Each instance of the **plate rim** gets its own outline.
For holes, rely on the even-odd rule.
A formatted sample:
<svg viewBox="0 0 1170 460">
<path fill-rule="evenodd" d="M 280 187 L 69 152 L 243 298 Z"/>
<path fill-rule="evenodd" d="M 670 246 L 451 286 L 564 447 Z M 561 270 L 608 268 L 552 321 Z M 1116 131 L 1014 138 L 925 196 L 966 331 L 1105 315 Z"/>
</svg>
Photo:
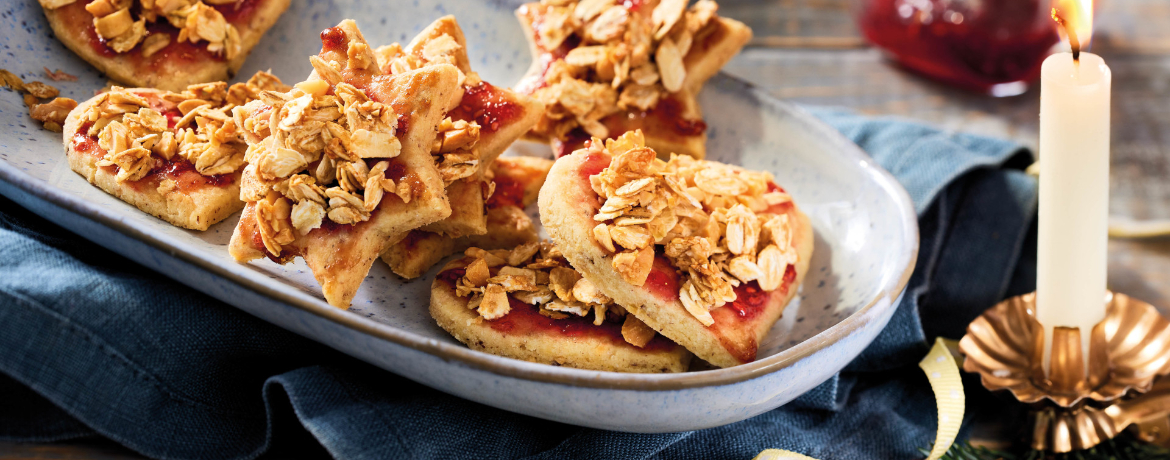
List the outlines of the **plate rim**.
<svg viewBox="0 0 1170 460">
<path fill-rule="evenodd" d="M 105 210 L 30 175 L 6 161 L 0 161 L 0 180 L 73 214 L 88 219 L 236 285 L 359 333 L 449 361 L 501 376 L 539 382 L 591 388 L 639 391 L 668 391 L 728 385 L 754 379 L 777 371 L 835 344 L 881 313 L 877 308 L 883 299 L 889 300 L 886 308 L 896 308 L 898 297 L 904 292 L 916 264 L 920 241 L 913 203 L 902 185 L 857 145 L 798 105 L 780 99 L 750 83 L 721 71 L 716 78 L 739 86 L 774 111 L 793 113 L 801 123 L 837 146 L 848 159 L 855 160 L 893 196 L 901 212 L 905 231 L 901 239 L 913 249 L 906 254 L 906 267 L 899 276 L 888 281 L 868 303 L 834 325 L 777 354 L 755 361 L 727 368 L 671 374 L 644 374 L 596 371 L 554 366 L 513 359 L 473 350 L 463 345 L 441 342 L 334 307 L 307 299 L 296 290 L 280 290 L 236 273 L 226 266 L 203 256 L 200 251 L 181 250 L 167 241 L 170 237 L 141 230 L 119 218 L 115 212 Z"/>
</svg>

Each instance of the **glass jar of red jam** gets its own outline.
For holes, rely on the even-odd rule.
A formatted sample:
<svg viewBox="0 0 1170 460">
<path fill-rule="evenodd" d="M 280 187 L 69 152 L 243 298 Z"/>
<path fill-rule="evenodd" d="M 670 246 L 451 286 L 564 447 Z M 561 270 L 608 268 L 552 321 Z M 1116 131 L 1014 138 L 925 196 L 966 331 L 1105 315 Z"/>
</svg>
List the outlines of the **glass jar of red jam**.
<svg viewBox="0 0 1170 460">
<path fill-rule="evenodd" d="M 1042 62 L 1060 38 L 1050 16 L 1051 0 L 856 0 L 856 12 L 859 29 L 868 40 L 888 53 L 891 58 L 906 68 L 934 79 L 959 87 L 1000 97 L 1022 94 L 1038 76 Z"/>
</svg>

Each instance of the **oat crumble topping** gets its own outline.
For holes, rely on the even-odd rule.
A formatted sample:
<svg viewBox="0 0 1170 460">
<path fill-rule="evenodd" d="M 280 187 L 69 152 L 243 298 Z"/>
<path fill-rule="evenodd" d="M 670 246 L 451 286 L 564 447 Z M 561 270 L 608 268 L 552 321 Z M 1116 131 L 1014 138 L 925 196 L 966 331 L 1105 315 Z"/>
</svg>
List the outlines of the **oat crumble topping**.
<svg viewBox="0 0 1170 460">
<path fill-rule="evenodd" d="M 701 0 L 688 9 L 686 0 L 662 0 L 649 15 L 639 11 L 633 12 L 619 0 L 541 0 L 539 17 L 534 21 L 537 45 L 547 53 L 569 44 L 570 36 L 579 39 L 580 44 L 568 51 L 565 56 L 550 63 L 543 77 L 545 86 L 535 89 L 533 95 L 548 107 L 546 117 L 533 131 L 552 138 L 564 139 L 569 132 L 579 127 L 593 137 L 608 138 L 610 133 L 601 120 L 607 116 L 624 111 L 647 111 L 656 107 L 659 101 L 681 90 L 686 77 L 683 59 L 691 48 L 695 34 L 709 24 L 716 15 L 717 5 L 712 0 Z"/>
<path fill-rule="evenodd" d="M 54 73 L 54 71 L 50 71 L 47 67 L 43 67 L 46 76 L 50 79 L 54 81 L 77 81 L 78 77 L 74 75 L 68 73 L 58 68 Z"/>
<path fill-rule="evenodd" d="M 145 97 L 125 88 L 117 87 L 101 94 L 82 116 L 81 122 L 90 126 L 84 135 L 98 137 L 98 144 L 105 152 L 98 165 L 120 167 L 115 179 L 119 182 L 140 180 L 154 168 L 157 159 L 170 160 L 177 156 L 189 161 L 200 174 L 209 176 L 233 173 L 243 166 L 246 147 L 236 120 L 230 114 L 232 109 L 257 97 L 261 92 L 286 87 L 274 76 L 266 72 L 259 72 L 246 82 L 229 86 L 224 82 L 191 85 L 182 92 L 165 92 L 158 94 L 163 106 L 176 108 L 181 115 L 171 127 L 166 115 Z"/>
<path fill-rule="evenodd" d="M 5 69 L 0 69 L 0 85 L 8 88 L 18 93 L 23 93 L 23 101 L 30 111 L 30 117 L 41 123 L 45 129 L 55 132 L 61 132 L 66 118 L 69 112 L 79 104 L 74 99 L 57 97 L 60 92 L 57 88 L 39 81 L 24 83 L 20 77 Z M 55 98 L 47 103 L 42 103 L 41 99 Z M 56 80 L 50 72 L 50 77 Z"/>
<path fill-rule="evenodd" d="M 632 131 L 616 139 L 604 141 L 594 138 L 586 150 L 612 156 L 611 164 L 598 174 L 590 177 L 591 185 L 603 203 L 593 220 L 598 222 L 592 233 L 595 240 L 613 255 L 613 268 L 628 282 L 636 286 L 644 285 L 653 264 L 656 246 L 661 246 L 665 256 L 681 274 L 679 298 L 690 314 L 709 327 L 714 321 L 709 311 L 737 299 L 733 287 L 755 280 L 765 292 L 780 288 L 787 266 L 797 261 L 788 214 L 767 214 L 769 207 L 791 201 L 791 197 L 782 191 L 770 191 L 771 174 L 673 154 L 669 161 L 658 160 L 654 151 L 646 147 L 641 131 Z"/>
<path fill-rule="evenodd" d="M 162 20 L 179 29 L 177 41 L 195 43 L 202 40 L 207 42 L 208 51 L 221 54 L 231 61 L 241 52 L 241 41 L 238 30 L 224 18 L 219 11 L 199 0 L 95 0 L 85 5 L 85 9 L 93 16 L 94 27 L 99 37 L 103 39 L 110 48 L 119 53 L 127 53 L 141 43 L 143 56 L 148 57 L 169 45 L 172 37 L 167 33 L 148 33 L 147 24 Z M 56 9 L 73 3 L 78 0 L 38 0 L 45 9 Z M 240 0 L 207 0 L 207 3 L 218 5 L 233 4 Z"/>
<path fill-rule="evenodd" d="M 361 89 L 343 81 L 336 66 L 313 55 L 310 60 L 321 79 L 302 82 L 287 92 L 264 91 L 258 100 L 234 109 L 234 116 L 248 141 L 241 195 L 242 200 L 256 202 L 255 214 L 263 243 L 271 255 L 280 256 L 283 246 L 321 226 L 325 219 L 344 225 L 367 221 L 386 194 L 395 195 L 405 202 L 411 202 L 413 190 L 409 181 L 385 177 L 391 160 L 401 153 L 401 143 L 397 136 L 398 115 L 392 107 L 370 99 Z"/>
<path fill-rule="evenodd" d="M 431 150 L 436 162 L 436 166 L 445 185 L 482 173 L 481 152 L 475 148 L 480 137 L 481 126 L 476 121 L 454 120 L 448 117 L 441 122 L 438 135 Z M 374 52 L 377 67 L 390 74 L 398 74 L 433 65 L 448 64 L 459 67 L 457 59 L 463 47 L 449 34 L 445 33 L 427 41 L 421 49 L 409 54 L 397 43 L 379 47 Z M 460 69 L 459 85 L 468 89 L 480 84 L 481 80 L 476 72 L 464 72 Z M 351 49 L 349 55 L 351 59 L 357 54 Z"/>
<path fill-rule="evenodd" d="M 605 321 L 623 321 L 622 334 L 626 341 L 641 348 L 654 337 L 655 331 L 616 304 L 570 266 L 556 246 L 548 240 L 521 245 L 511 250 L 486 250 L 472 247 L 464 253 L 473 259 L 464 269 L 464 275 L 455 282 L 456 295 L 469 299 L 467 308 L 476 309 L 482 319 L 491 321 L 507 315 L 511 310 L 508 296 L 537 308 L 540 314 L 555 319 L 563 319 L 571 316 L 586 317 L 593 313 L 593 324 L 600 325 Z"/>
</svg>

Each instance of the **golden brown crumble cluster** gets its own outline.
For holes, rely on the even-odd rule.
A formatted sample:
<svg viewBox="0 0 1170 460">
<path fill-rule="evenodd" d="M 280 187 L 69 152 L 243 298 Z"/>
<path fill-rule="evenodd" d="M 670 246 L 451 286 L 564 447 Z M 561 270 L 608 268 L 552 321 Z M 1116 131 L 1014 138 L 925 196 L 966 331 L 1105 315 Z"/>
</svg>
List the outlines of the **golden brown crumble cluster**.
<svg viewBox="0 0 1170 460">
<path fill-rule="evenodd" d="M 440 123 L 438 136 L 430 152 L 435 157 L 437 169 L 446 185 L 479 173 L 481 156 L 479 150 L 475 148 L 480 136 L 480 126 L 476 121 L 452 120 L 449 116 Z M 459 68 L 457 58 L 463 51 L 461 45 L 450 35 L 445 33 L 427 41 L 421 49 L 414 53 L 407 54 L 399 43 L 382 46 L 373 51 L 379 68 L 391 74 L 399 74 L 432 65 L 449 64 Z M 463 73 L 460 69 L 459 86 L 472 87 L 477 85 L 482 81 L 476 72 Z M 366 54 L 351 50 L 348 54 L 351 58 Z"/>
<path fill-rule="evenodd" d="M 259 72 L 246 82 L 229 86 L 224 82 L 191 85 L 182 92 L 159 92 L 162 105 L 175 107 L 181 115 L 171 128 L 169 119 L 145 96 L 117 86 L 101 94 L 82 116 L 81 123 L 91 123 L 85 135 L 98 137 L 98 144 L 105 152 L 98 166 L 119 166 L 116 180 L 120 182 L 140 180 L 156 165 L 155 156 L 168 161 L 177 155 L 190 162 L 199 173 L 207 176 L 233 173 L 243 166 L 246 146 L 240 134 L 239 124 L 230 114 L 232 109 L 257 97 L 262 91 L 285 88 L 278 78 L 266 72 Z"/>
<path fill-rule="evenodd" d="M 79 104 L 74 99 L 57 97 L 60 92 L 57 88 L 39 81 L 24 83 L 20 77 L 7 70 L 0 69 L 0 85 L 11 89 L 19 93 L 23 93 L 23 100 L 30 111 L 30 117 L 42 123 L 44 128 L 54 132 L 61 132 L 66 118 L 69 112 Z M 56 74 L 49 72 L 46 67 L 46 74 L 56 81 Z M 41 99 L 54 99 L 47 103 L 42 103 Z"/>
<path fill-rule="evenodd" d="M 85 5 L 85 9 L 94 17 L 94 28 L 98 34 L 114 52 L 125 53 L 142 44 L 142 55 L 149 57 L 170 44 L 171 35 L 167 33 L 148 33 L 147 24 L 163 19 L 179 30 L 177 41 L 194 43 L 204 40 L 208 42 L 207 49 L 214 53 L 220 53 L 230 60 L 235 58 L 241 51 L 241 42 L 238 30 L 224 18 L 220 12 L 207 4 L 224 5 L 236 4 L 239 0 L 134 0 L 95 0 Z M 39 0 L 44 9 L 56 9 L 73 3 L 78 0 Z M 133 11 L 137 12 L 138 20 L 134 19 Z"/>
<path fill-rule="evenodd" d="M 264 245 L 274 255 L 280 255 L 282 247 L 321 225 L 325 217 L 339 225 L 367 221 L 386 193 L 394 194 L 407 203 L 414 197 L 411 185 L 407 180 L 396 181 L 384 175 L 391 164 L 389 160 L 401 154 L 401 143 L 397 137 L 398 115 L 392 107 L 370 99 L 361 89 L 344 82 L 338 70 L 315 55 L 309 58 L 321 79 L 302 82 L 287 92 L 262 92 L 260 99 L 235 110 L 234 114 L 248 139 L 247 162 L 241 189 L 241 199 L 256 203 L 256 217 Z M 370 167 L 365 159 L 380 159 Z"/>
<path fill-rule="evenodd" d="M 485 250 L 477 248 L 469 248 L 464 254 L 474 259 L 464 269 L 464 275 L 455 282 L 456 296 L 469 298 L 467 308 L 477 310 L 482 318 L 489 321 L 501 318 L 511 311 L 508 296 L 538 308 L 539 313 L 554 319 L 563 319 L 572 316 L 586 317 L 592 312 L 594 316 L 593 324 L 600 325 L 606 320 L 623 321 L 622 333 L 627 342 L 641 348 L 654 337 L 654 331 L 614 302 L 569 265 L 557 247 L 548 240 L 521 245 L 511 250 Z"/>
<path fill-rule="evenodd" d="M 580 45 L 568 51 L 564 58 L 551 63 L 544 77 L 545 86 L 536 90 L 533 95 L 548 107 L 546 119 L 535 128 L 537 132 L 553 138 L 563 138 L 577 126 L 593 137 L 606 138 L 610 136 L 601 118 L 624 111 L 653 109 L 661 99 L 681 90 L 686 77 L 683 58 L 690 50 L 695 34 L 716 17 L 717 4 L 710 0 L 701 0 L 688 9 L 686 0 L 662 0 L 650 14 L 632 12 L 618 0 L 542 0 L 540 6 L 542 12 L 534 25 L 538 45 L 546 51 L 557 50 L 573 35 L 581 39 Z"/>
<path fill-rule="evenodd" d="M 755 280 L 767 292 L 781 286 L 787 266 L 797 261 L 788 214 L 766 213 L 770 207 L 790 202 L 792 197 L 782 191 L 770 191 L 771 174 L 673 154 L 668 162 L 657 159 L 655 152 L 645 146 L 641 131 L 635 131 L 604 142 L 595 138 L 587 149 L 613 157 L 610 165 L 600 173 L 590 177 L 592 188 L 604 202 L 593 220 L 600 222 L 593 230 L 594 239 L 608 251 L 614 253 L 612 266 L 629 283 L 640 287 L 645 283 L 654 261 L 656 245 L 662 245 L 665 256 L 682 275 L 679 296 L 686 310 L 708 327 L 714 322 L 709 311 L 737 299 L 733 287 Z"/>
<path fill-rule="evenodd" d="M 436 157 L 436 166 L 446 186 L 456 181 L 475 175 L 479 171 L 480 156 L 479 151 L 474 148 L 480 137 L 480 125 L 474 121 L 454 120 L 448 117 L 440 122 L 438 135 L 430 152 Z"/>
<path fill-rule="evenodd" d="M 426 41 L 421 50 L 408 54 L 399 43 L 381 46 L 374 50 L 377 66 L 384 71 L 391 74 L 398 74 L 421 68 L 429 65 L 448 64 L 460 67 L 457 58 L 461 53 L 462 47 L 455 38 L 445 33 Z M 473 86 L 479 83 L 480 79 L 476 72 L 467 72 L 460 80 L 460 85 Z M 349 56 L 356 55 L 352 51 Z"/>
</svg>

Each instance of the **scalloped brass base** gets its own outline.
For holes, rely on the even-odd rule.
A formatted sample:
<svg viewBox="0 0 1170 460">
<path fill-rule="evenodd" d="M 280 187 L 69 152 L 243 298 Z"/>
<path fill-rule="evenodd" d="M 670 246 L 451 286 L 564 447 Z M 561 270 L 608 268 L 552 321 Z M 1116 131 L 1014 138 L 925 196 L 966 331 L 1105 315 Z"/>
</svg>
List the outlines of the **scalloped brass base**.
<svg viewBox="0 0 1170 460">
<path fill-rule="evenodd" d="M 1092 329 L 1088 373 L 1084 371 L 1078 329 L 1057 327 L 1054 333 L 1050 373 L 1046 375 L 1042 365 L 1043 329 L 1035 317 L 1035 293 L 1008 299 L 991 308 L 970 324 L 959 346 L 965 357 L 964 371 L 980 373 L 982 385 L 991 390 L 1008 390 L 1021 402 L 1038 404 L 1033 413 L 1033 448 L 1058 452 L 1089 448 L 1113 437 L 1129 425 L 1154 423 L 1170 414 L 1170 379 L 1161 379 L 1154 391 L 1150 391 L 1156 378 L 1170 373 L 1170 322 L 1150 304 L 1111 291 L 1105 296 L 1106 318 Z"/>
</svg>

